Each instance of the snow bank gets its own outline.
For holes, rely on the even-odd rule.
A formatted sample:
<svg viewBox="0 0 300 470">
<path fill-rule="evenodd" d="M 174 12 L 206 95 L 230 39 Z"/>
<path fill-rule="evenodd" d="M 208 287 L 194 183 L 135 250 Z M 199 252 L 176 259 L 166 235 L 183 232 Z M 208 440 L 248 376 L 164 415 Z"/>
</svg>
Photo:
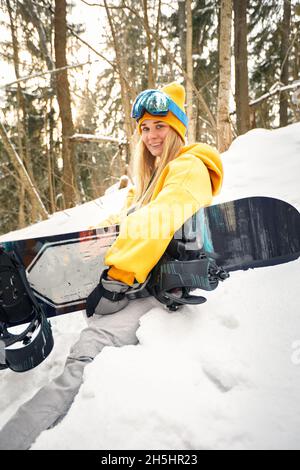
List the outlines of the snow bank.
<svg viewBox="0 0 300 470">
<path fill-rule="evenodd" d="M 89 227 L 96 226 L 112 214 L 118 214 L 123 206 L 129 187 L 121 190 L 107 193 L 106 195 L 97 199 L 72 208 L 54 213 L 48 219 L 22 229 L 7 233 L 7 234 L 0 236 L 0 241 L 19 240 L 30 237 L 39 237 L 45 235 L 49 235 L 60 234 L 85 230 Z"/>
<path fill-rule="evenodd" d="M 258 195 L 275 197 L 285 200 L 299 208 L 299 187 L 296 182 L 299 176 L 300 154 L 300 122 L 289 126 L 275 130 L 255 129 L 237 138 L 232 144 L 229 150 L 222 155 L 225 169 L 225 176 L 223 189 L 219 197 L 215 199 L 215 203 L 241 197 L 254 196 Z"/>
<path fill-rule="evenodd" d="M 31 449 L 290 449 L 299 449 L 300 409 L 298 394 L 300 387 L 300 325 L 298 284 L 300 262 L 296 261 L 285 265 L 244 272 L 236 272 L 214 292 L 208 293 L 208 302 L 202 306 L 186 307 L 175 313 L 170 313 L 162 308 L 155 308 L 142 317 L 138 333 L 139 345 L 120 348 L 107 348 L 85 369 L 85 380 L 67 416 L 58 426 L 41 434 Z M 299 182 L 300 166 L 300 124 L 295 124 L 275 131 L 254 130 L 235 140 L 228 152 L 223 154 L 225 177 L 223 193 L 214 202 L 255 195 L 267 195 L 284 199 L 300 208 Z M 77 337 L 83 325 L 82 316 L 76 314 L 54 319 L 55 350 L 41 366 L 20 376 L 10 371 L 1 372 L 0 395 L 0 427 L 18 407 L 44 383 L 60 372 L 69 347 Z M 75 229 L 86 205 L 69 211 L 68 230 Z M 67 226 L 53 216 L 53 227 L 51 221 L 42 222 L 47 230 L 59 231 Z M 96 216 L 82 214 L 86 224 Z"/>
</svg>

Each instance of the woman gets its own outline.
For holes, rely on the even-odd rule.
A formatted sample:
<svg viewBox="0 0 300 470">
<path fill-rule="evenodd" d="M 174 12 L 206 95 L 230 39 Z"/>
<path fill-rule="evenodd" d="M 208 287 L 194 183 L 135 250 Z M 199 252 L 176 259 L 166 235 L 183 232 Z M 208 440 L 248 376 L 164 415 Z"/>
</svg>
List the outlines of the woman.
<svg viewBox="0 0 300 470">
<path fill-rule="evenodd" d="M 84 367 L 106 346 L 119 346 L 137 344 L 136 334 L 141 316 L 160 303 L 152 297 L 129 300 L 127 295 L 135 288 L 145 282 L 150 272 L 162 256 L 175 233 L 199 208 L 210 204 L 213 196 L 219 192 L 222 183 L 223 171 L 221 161 L 217 152 L 206 144 L 196 144 L 184 146 L 187 123 L 187 118 L 184 111 L 185 91 L 182 86 L 175 82 L 168 85 L 161 90 L 146 90 L 138 96 L 133 106 L 132 115 L 137 121 L 141 137 L 138 149 L 135 168 L 136 188 L 129 191 L 126 207 L 132 206 L 129 215 L 121 221 L 119 236 L 106 254 L 105 263 L 109 268 L 103 271 L 99 284 L 89 296 L 87 302 L 88 327 L 82 331 L 78 342 L 73 346 L 67 359 L 63 373 L 49 384 L 42 388 L 33 398 L 23 405 L 0 432 L 0 449 L 28 449 L 40 433 L 59 422 L 67 412 L 81 385 Z"/>
</svg>

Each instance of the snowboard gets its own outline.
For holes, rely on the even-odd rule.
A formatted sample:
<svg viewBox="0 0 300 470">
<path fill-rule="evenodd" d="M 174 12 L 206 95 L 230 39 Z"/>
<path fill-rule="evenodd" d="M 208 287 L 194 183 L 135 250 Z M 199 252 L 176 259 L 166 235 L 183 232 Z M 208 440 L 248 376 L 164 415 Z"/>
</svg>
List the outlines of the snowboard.
<svg viewBox="0 0 300 470">
<path fill-rule="evenodd" d="M 173 236 L 183 240 L 187 233 L 182 229 L 187 228 L 192 250 L 196 246 L 215 260 L 218 265 L 228 272 L 275 265 L 296 260 L 300 255 L 300 214 L 296 208 L 282 200 L 266 197 L 249 197 L 202 208 Z M 119 225 L 51 236 L 5 242 L 0 243 L 5 252 L 13 252 L 24 265 L 29 283 L 47 317 L 51 317 L 85 309 L 85 299 L 98 283 L 104 264 L 104 255 L 119 234 Z"/>
</svg>

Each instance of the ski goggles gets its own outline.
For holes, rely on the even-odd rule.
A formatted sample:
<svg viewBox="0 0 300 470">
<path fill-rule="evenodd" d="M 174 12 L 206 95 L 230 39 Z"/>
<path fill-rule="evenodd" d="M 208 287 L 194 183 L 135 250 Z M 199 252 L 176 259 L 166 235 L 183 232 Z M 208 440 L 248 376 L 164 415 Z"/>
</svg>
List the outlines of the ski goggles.
<svg viewBox="0 0 300 470">
<path fill-rule="evenodd" d="M 137 97 L 134 103 L 132 108 L 131 117 L 137 120 L 137 121 L 143 116 L 146 111 L 152 115 L 157 116 L 166 116 L 169 111 L 173 113 L 182 123 L 186 128 L 188 125 L 188 119 L 186 115 L 176 104 L 168 95 L 161 91 L 152 89 L 148 89 L 140 93 Z"/>
</svg>

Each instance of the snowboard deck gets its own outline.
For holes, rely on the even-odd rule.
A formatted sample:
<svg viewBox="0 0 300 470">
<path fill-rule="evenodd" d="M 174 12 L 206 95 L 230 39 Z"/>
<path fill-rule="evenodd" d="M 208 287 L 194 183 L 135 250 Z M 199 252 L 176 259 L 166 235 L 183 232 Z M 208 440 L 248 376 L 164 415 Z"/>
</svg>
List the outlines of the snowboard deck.
<svg viewBox="0 0 300 470">
<path fill-rule="evenodd" d="M 210 256 L 214 257 L 218 265 L 223 267 L 228 272 L 275 265 L 292 261 L 300 257 L 300 215 L 298 210 L 285 201 L 266 197 L 250 197 L 227 202 L 200 209 L 195 216 L 195 233 L 198 245 Z M 86 297 L 98 283 L 104 264 L 104 257 L 107 250 L 118 236 L 119 226 L 113 226 L 71 233 L 5 242 L 0 242 L 3 249 L 8 252 L 13 250 L 25 267 L 28 279 L 35 295 L 43 307 L 47 317 L 64 314 L 85 309 Z"/>
</svg>

